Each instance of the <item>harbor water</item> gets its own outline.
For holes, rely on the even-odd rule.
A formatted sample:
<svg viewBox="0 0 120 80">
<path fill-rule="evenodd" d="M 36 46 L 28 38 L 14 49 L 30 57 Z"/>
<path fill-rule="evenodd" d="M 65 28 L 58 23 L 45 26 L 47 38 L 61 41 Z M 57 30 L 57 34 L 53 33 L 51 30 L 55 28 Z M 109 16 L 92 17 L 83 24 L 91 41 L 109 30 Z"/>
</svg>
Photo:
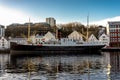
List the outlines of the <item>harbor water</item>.
<svg viewBox="0 0 120 80">
<path fill-rule="evenodd" d="M 48 55 L 42 56 L 38 55 L 34 56 L 25 55 L 21 56 L 12 56 L 9 54 L 0 54 L 0 80 L 120 80 L 120 52 L 102 52 L 100 53 L 96 53 L 90 54 L 84 53 L 73 55 Z"/>
</svg>

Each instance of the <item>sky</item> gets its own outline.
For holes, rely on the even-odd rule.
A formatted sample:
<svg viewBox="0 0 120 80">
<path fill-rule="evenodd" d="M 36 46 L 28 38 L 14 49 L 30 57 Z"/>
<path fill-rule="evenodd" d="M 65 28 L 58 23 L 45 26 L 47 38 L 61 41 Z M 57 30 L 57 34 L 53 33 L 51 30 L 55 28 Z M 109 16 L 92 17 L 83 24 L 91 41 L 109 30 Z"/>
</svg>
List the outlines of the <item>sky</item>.
<svg viewBox="0 0 120 80">
<path fill-rule="evenodd" d="M 14 23 L 23 23 L 28 22 L 30 16 L 31 22 L 37 23 L 35 22 L 45 22 L 45 18 L 50 17 L 54 17 L 56 20 L 57 24 L 62 24 L 72 22 L 79 22 L 83 24 L 87 24 L 87 17 L 89 13 L 89 20 L 90 24 L 106 25 L 108 21 L 120 21 L 120 4 L 119 6 L 120 0 L 0 0 L 0 24 L 3 25 L 8 25 Z"/>
</svg>

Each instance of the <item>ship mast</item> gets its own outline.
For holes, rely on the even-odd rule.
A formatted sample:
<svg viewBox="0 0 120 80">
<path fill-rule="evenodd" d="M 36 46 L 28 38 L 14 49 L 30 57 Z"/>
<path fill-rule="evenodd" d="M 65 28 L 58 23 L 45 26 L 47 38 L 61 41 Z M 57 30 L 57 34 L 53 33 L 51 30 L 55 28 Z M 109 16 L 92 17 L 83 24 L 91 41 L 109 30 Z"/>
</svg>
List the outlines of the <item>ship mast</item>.
<svg viewBox="0 0 120 80">
<path fill-rule="evenodd" d="M 89 25 L 89 15 L 88 13 L 87 20 L 87 33 L 86 38 L 88 42 L 89 31 L 88 33 Z"/>
<path fill-rule="evenodd" d="M 87 59 L 87 63 L 88 75 L 88 80 L 90 80 L 90 70 L 89 72 L 90 67 L 89 60 L 89 56 Z M 88 28 L 89 30 L 89 14 L 88 12 L 87 21 L 87 42 L 88 40 L 89 32 Z"/>
<path fill-rule="evenodd" d="M 28 39 L 27 40 L 29 44 L 30 42 L 30 17 L 29 19 L 28 30 Z"/>
<path fill-rule="evenodd" d="M 58 31 L 57 26 L 55 27 L 56 39 L 58 39 Z"/>
</svg>

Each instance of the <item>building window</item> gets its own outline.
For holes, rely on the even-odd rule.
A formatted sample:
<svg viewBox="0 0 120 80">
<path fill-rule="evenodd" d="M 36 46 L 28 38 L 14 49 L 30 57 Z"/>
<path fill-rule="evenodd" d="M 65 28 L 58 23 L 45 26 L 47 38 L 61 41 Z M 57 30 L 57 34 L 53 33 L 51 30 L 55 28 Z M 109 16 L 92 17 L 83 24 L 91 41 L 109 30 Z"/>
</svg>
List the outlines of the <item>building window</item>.
<svg viewBox="0 0 120 80">
<path fill-rule="evenodd" d="M 102 37 L 105 38 L 105 36 Z"/>
<path fill-rule="evenodd" d="M 118 33 L 119 38 L 120 37 L 120 33 Z"/>
<path fill-rule="evenodd" d="M 110 36 L 112 37 L 113 35 L 111 32 Z"/>
<path fill-rule="evenodd" d="M 120 42 L 120 38 L 118 38 L 119 43 Z"/>
<path fill-rule="evenodd" d="M 4 43 L 2 43 L 2 47 L 4 48 Z"/>
</svg>

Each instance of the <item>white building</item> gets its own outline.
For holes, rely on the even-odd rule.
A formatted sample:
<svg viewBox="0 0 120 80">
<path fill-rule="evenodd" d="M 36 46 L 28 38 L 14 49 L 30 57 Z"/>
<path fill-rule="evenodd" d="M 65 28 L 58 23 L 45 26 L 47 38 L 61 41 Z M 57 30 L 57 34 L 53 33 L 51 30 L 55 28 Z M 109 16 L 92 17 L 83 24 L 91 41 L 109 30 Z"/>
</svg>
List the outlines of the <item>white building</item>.
<svg viewBox="0 0 120 80">
<path fill-rule="evenodd" d="M 47 32 L 44 36 L 36 35 L 31 36 L 32 43 L 35 44 L 40 44 L 45 42 L 49 42 L 51 39 L 52 41 L 57 39 L 55 37 L 51 32 Z"/>
<path fill-rule="evenodd" d="M 92 34 L 91 36 L 90 34 L 90 37 L 88 39 L 89 42 L 95 42 L 99 40 Z"/>
<path fill-rule="evenodd" d="M 32 35 L 30 38 L 33 44 L 41 44 L 43 39 L 43 36 L 41 36 L 37 34 L 38 35 Z"/>
<path fill-rule="evenodd" d="M 83 41 L 83 37 L 82 36 L 79 32 L 75 31 L 73 31 L 69 36 L 68 34 L 68 38 L 72 40 L 76 40 Z"/>
<path fill-rule="evenodd" d="M 6 39 L 3 37 L 1 37 L 0 40 L 0 49 L 5 49 L 9 48 L 7 39 Z"/>
<path fill-rule="evenodd" d="M 50 32 L 48 32 L 44 35 L 43 40 L 44 38 L 46 43 L 47 42 L 51 40 L 56 40 L 55 36 Z"/>
<path fill-rule="evenodd" d="M 56 20 L 54 18 L 50 17 L 48 18 L 46 18 L 46 22 L 49 24 L 51 25 L 49 26 L 56 26 Z"/>
<path fill-rule="evenodd" d="M 99 41 L 106 45 L 107 46 L 109 46 L 109 41 L 110 43 L 109 38 L 106 34 L 103 34 L 99 37 Z"/>
</svg>

